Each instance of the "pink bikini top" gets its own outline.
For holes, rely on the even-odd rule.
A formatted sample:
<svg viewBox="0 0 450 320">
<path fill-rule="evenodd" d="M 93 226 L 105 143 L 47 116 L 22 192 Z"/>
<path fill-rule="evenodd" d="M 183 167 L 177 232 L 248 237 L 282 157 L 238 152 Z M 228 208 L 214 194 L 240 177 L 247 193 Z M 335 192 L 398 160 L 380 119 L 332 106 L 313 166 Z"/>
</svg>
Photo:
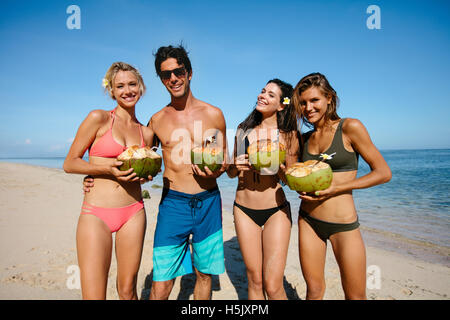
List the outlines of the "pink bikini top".
<svg viewBox="0 0 450 320">
<path fill-rule="evenodd" d="M 114 139 L 112 133 L 112 129 L 115 118 L 115 109 L 110 112 L 112 119 L 111 125 L 108 131 L 104 135 L 99 138 L 97 142 L 90 147 L 89 152 L 89 156 L 94 156 L 108 158 L 115 158 L 128 148 L 120 144 Z M 145 145 L 143 138 L 141 125 L 140 127 L 141 147 L 144 147 Z"/>
</svg>

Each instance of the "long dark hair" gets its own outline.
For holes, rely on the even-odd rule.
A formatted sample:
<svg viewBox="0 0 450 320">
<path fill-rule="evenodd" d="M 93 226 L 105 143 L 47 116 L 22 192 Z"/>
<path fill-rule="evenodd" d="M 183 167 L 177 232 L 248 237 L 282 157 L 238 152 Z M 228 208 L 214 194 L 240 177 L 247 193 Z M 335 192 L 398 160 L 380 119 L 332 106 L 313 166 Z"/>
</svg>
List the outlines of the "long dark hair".
<svg viewBox="0 0 450 320">
<path fill-rule="evenodd" d="M 288 104 L 283 110 L 277 112 L 277 128 L 281 131 L 285 132 L 289 132 L 297 129 L 297 120 L 294 109 L 292 104 Z M 252 129 L 261 124 L 262 118 L 262 114 L 255 108 L 247 117 L 244 121 L 239 124 L 238 129 L 241 129 L 245 131 Z M 290 84 L 283 81 L 279 79 L 275 78 L 276 79 L 269 80 L 266 85 L 270 83 L 276 84 L 280 89 L 282 93 L 280 99 L 280 103 L 283 103 L 284 98 L 291 98 L 293 92 L 293 88 Z"/>
<path fill-rule="evenodd" d="M 244 121 L 239 124 L 235 142 L 236 144 L 235 156 L 243 152 L 246 153 L 249 144 L 247 136 L 251 130 L 262 123 L 262 114 L 255 108 L 247 117 Z M 287 134 L 287 139 L 288 147 L 289 149 L 292 138 L 292 134 L 297 134 L 297 119 L 295 111 L 292 104 L 288 103 L 281 111 L 277 111 L 277 129 L 281 132 Z M 276 84 L 280 89 L 282 93 L 280 99 L 280 103 L 283 103 L 285 98 L 289 98 L 290 100 L 293 90 L 292 85 L 276 78 L 267 82 L 267 84 L 272 83 Z"/>
</svg>

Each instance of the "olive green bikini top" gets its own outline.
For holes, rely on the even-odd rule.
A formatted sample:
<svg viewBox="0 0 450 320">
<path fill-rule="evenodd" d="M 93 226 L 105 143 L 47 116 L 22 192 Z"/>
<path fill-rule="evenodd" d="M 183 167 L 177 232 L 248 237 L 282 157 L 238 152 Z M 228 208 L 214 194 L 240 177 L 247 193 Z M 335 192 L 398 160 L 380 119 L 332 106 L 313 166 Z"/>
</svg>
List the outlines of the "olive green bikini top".
<svg viewBox="0 0 450 320">
<path fill-rule="evenodd" d="M 333 172 L 340 172 L 358 170 L 358 160 L 359 154 L 356 152 L 350 152 L 346 150 L 343 143 L 342 132 L 342 126 L 346 118 L 340 120 L 332 141 L 331 146 L 323 153 L 329 155 L 334 154 L 331 159 L 324 161 L 331 166 Z M 304 162 L 308 160 L 321 160 L 320 154 L 310 154 L 308 151 L 308 146 L 309 138 L 313 131 L 310 131 L 305 134 L 305 141 L 301 161 Z"/>
</svg>

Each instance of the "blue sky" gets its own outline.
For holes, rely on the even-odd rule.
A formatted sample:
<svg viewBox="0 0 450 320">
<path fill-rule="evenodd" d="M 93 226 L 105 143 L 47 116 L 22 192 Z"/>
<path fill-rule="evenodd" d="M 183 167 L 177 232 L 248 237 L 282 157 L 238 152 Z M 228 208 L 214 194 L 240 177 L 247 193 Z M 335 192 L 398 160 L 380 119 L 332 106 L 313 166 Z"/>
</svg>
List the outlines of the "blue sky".
<svg viewBox="0 0 450 320">
<path fill-rule="evenodd" d="M 191 85 L 194 96 L 223 109 L 228 128 L 234 129 L 254 107 L 257 95 L 268 80 L 277 77 L 294 85 L 306 74 L 318 71 L 326 75 L 340 97 L 339 115 L 360 119 L 368 129 L 375 144 L 381 149 L 450 148 L 450 103 L 448 98 L 450 66 L 450 3 L 446 1 L 178 1 L 109 0 L 35 1 L 17 0 L 0 2 L 0 107 L 0 157 L 65 156 L 80 123 L 93 108 L 112 109 L 116 104 L 103 93 L 101 81 L 112 61 L 123 61 L 133 64 L 142 72 L 148 90 L 137 106 L 137 117 L 145 125 L 151 115 L 167 104 L 170 97 L 155 74 L 153 53 L 161 46 L 183 42 L 189 51 L 194 71 Z M 65 10 L 73 3 L 81 8 L 81 29 L 68 30 L 66 22 L 70 15 Z M 381 13 L 381 29 L 369 30 L 365 22 L 372 15 L 365 10 L 371 5 L 378 5 Z"/>
</svg>

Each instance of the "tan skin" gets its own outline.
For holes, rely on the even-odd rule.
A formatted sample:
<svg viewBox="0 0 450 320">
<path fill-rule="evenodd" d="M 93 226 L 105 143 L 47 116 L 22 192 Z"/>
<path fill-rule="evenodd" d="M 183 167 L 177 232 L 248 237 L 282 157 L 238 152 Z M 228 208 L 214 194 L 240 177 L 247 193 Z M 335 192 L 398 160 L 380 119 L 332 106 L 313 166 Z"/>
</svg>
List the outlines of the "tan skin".
<svg viewBox="0 0 450 320">
<path fill-rule="evenodd" d="M 247 269 L 248 287 L 248 298 L 257 300 L 270 299 L 287 299 L 286 293 L 283 287 L 283 280 L 291 229 L 290 213 L 288 207 L 280 210 L 271 216 L 262 228 L 238 208 L 234 206 L 234 218 L 236 231 L 242 255 Z M 259 175 L 259 181 L 254 181 L 254 170 L 248 161 L 248 154 L 233 158 L 235 165 L 230 165 L 227 171 L 230 178 L 238 177 L 238 188 L 236 194 L 236 203 L 254 209 L 263 209 L 272 208 L 283 204 L 286 200 L 283 190 L 280 184 L 278 175 Z M 282 93 L 278 85 L 269 82 L 258 96 L 258 103 L 256 108 L 263 116 L 262 123 L 251 131 L 248 137 L 250 144 L 260 139 L 267 139 L 276 140 L 276 136 L 271 135 L 277 128 L 276 112 L 281 110 L 285 107 L 280 102 Z M 280 143 L 291 148 L 287 150 L 286 165 L 296 162 L 298 150 L 298 143 L 296 135 L 289 136 L 280 132 Z M 290 145 L 286 140 L 291 139 Z"/>
<path fill-rule="evenodd" d="M 100 137 L 107 132 L 111 125 L 111 119 L 109 111 L 101 110 L 93 110 L 86 118 L 79 127 L 77 134 L 65 160 L 63 168 L 67 173 L 87 174 L 94 177 L 95 184 L 88 193 L 85 193 L 84 201 L 92 205 L 106 208 L 127 206 L 141 200 L 141 191 L 139 178 L 130 170 L 122 172 L 117 167 L 122 163 L 114 159 L 90 156 L 88 163 L 82 159 L 87 148 L 97 142 Z M 111 231 L 101 219 L 91 214 L 82 214 L 79 218 L 76 235 L 78 262 L 81 274 L 82 299 L 105 299 L 109 269 L 113 244 Z M 115 241 L 115 248 L 117 260 L 117 288 L 120 299 L 137 299 L 136 280 L 140 264 L 146 224 L 146 218 L 144 208 L 138 212 L 117 231 Z M 117 102 L 116 115 L 113 128 L 113 137 L 122 146 L 141 145 L 139 129 L 140 125 L 135 116 L 135 106 L 141 97 L 137 77 L 131 71 L 120 71 L 116 74 L 112 88 L 112 94 Z M 146 127 L 142 127 L 143 139 L 148 146 L 152 140 L 151 130 Z"/>
<path fill-rule="evenodd" d="M 200 170 L 197 165 L 191 165 L 190 152 L 192 146 L 200 142 L 194 140 L 194 124 L 197 120 L 201 124 L 202 136 L 215 134 L 224 147 L 224 154 L 227 154 L 226 147 L 226 129 L 224 117 L 220 109 L 195 98 L 190 89 L 190 82 L 193 73 L 178 77 L 172 72 L 170 79 L 160 79 L 171 96 L 171 103 L 152 116 L 148 124 L 151 141 L 155 136 L 161 144 L 164 167 L 163 179 L 164 187 L 185 193 L 194 194 L 217 187 L 216 179 L 226 170 L 226 163 L 217 171 L 211 172 L 206 166 L 205 171 Z M 202 273 L 195 269 L 197 275 L 194 290 L 194 300 L 206 300 L 211 298 L 211 275 Z M 151 288 L 150 299 L 155 300 L 167 300 L 173 288 L 174 279 L 167 281 L 154 281 Z M 170 58 L 161 63 L 161 71 L 173 70 L 181 67 L 174 58 Z M 85 178 L 83 191 L 88 192 L 93 185 L 93 181 Z"/>
<path fill-rule="evenodd" d="M 177 77 L 173 72 L 168 80 L 161 80 L 171 96 L 171 103 L 151 117 L 148 125 L 161 143 L 165 170 L 163 175 L 164 187 L 185 193 L 194 194 L 217 187 L 216 179 L 227 169 L 225 164 L 217 171 L 213 173 L 206 166 L 204 171 L 200 170 L 197 165 L 191 165 L 190 153 L 191 147 L 202 141 L 194 141 L 194 122 L 201 123 L 201 133 L 204 139 L 205 135 L 214 133 L 224 148 L 224 154 L 226 154 L 226 130 L 224 117 L 220 109 L 195 98 L 190 89 L 190 81 L 192 77 L 192 73 Z M 211 299 L 211 275 L 202 273 L 195 269 L 197 275 L 194 290 L 194 299 L 199 300 Z M 174 283 L 174 279 L 167 281 L 153 281 L 150 298 L 154 300 L 168 299 Z M 181 67 L 175 58 L 170 58 L 161 63 L 161 71 L 172 70 Z M 179 155 L 181 150 L 183 155 L 188 157 L 181 159 Z"/>
<path fill-rule="evenodd" d="M 343 141 L 345 149 L 350 152 L 357 151 L 369 165 L 372 171 L 356 179 L 357 171 L 339 172 L 334 172 L 332 184 L 328 189 L 312 194 L 301 193 L 301 209 L 309 213 L 311 217 L 330 222 L 339 223 L 351 223 L 357 220 L 357 215 L 351 190 L 366 188 L 388 182 L 391 178 L 391 171 L 381 154 L 372 142 L 364 125 L 358 119 L 346 119 L 343 125 Z M 335 233 L 330 238 L 334 254 L 340 269 L 342 284 L 346 299 L 366 299 L 366 261 L 365 248 L 359 228 L 351 231 Z M 304 278 L 307 284 L 307 299 L 322 299 L 325 292 L 325 283 L 324 272 L 326 253 L 326 243 L 319 238 L 309 224 L 300 217 L 298 221 L 299 229 L 299 247 L 300 261 Z M 324 116 L 327 106 L 331 99 L 324 94 L 318 87 L 312 87 L 302 92 L 300 100 L 301 115 L 314 125 L 314 131 L 309 140 L 308 146 L 310 154 L 319 154 L 328 149 L 332 142 L 339 120 L 327 120 Z"/>
<path fill-rule="evenodd" d="M 194 121 L 200 121 L 203 136 L 214 133 L 220 141 L 224 147 L 224 154 L 227 154 L 226 143 L 226 130 L 224 117 L 220 109 L 195 98 L 190 89 L 190 81 L 193 75 L 187 73 L 183 76 L 177 77 L 173 72 L 168 80 L 161 80 L 171 96 L 171 103 L 152 116 L 148 124 L 150 132 L 149 137 L 152 141 L 156 137 L 161 145 L 164 164 L 163 182 L 165 187 L 185 193 L 194 194 L 217 187 L 216 179 L 226 170 L 226 163 L 218 170 L 212 173 L 206 166 L 205 171 L 200 170 L 197 165 L 191 165 L 190 153 L 191 147 L 199 142 L 194 140 Z M 197 277 L 194 289 L 194 299 L 199 300 L 211 299 L 211 275 L 202 273 L 195 269 Z M 173 288 L 174 279 L 167 281 L 154 281 L 151 288 L 150 299 L 155 300 L 167 300 Z M 161 63 L 161 71 L 172 70 L 181 67 L 174 58 L 170 58 Z M 85 179 L 83 189 L 85 193 L 89 192 L 93 185 L 92 179 Z M 187 156 L 187 158 L 180 157 L 180 150 L 182 155 Z"/>
</svg>

